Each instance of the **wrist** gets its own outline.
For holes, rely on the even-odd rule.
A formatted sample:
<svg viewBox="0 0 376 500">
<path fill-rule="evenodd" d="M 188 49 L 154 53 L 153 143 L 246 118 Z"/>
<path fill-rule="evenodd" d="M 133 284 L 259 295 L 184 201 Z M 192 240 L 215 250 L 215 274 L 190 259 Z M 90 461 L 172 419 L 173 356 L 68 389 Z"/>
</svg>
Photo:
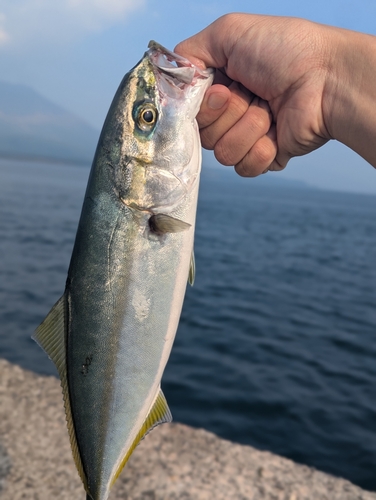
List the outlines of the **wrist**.
<svg viewBox="0 0 376 500">
<path fill-rule="evenodd" d="M 328 62 L 326 83 L 322 101 L 324 122 L 330 137 L 343 143 L 358 153 L 376 168 L 376 152 L 374 145 L 376 138 L 376 86 L 375 82 L 376 68 L 376 37 L 355 32 L 333 28 L 328 28 Z"/>
</svg>

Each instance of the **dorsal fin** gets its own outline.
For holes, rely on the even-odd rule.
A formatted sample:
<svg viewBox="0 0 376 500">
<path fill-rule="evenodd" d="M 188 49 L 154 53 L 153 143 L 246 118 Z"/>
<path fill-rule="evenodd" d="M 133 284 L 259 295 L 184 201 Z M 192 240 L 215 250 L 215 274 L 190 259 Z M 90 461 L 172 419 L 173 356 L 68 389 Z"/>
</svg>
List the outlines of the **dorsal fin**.
<svg viewBox="0 0 376 500">
<path fill-rule="evenodd" d="M 164 395 L 161 389 L 159 389 L 158 395 L 136 437 L 116 471 L 111 481 L 111 487 L 112 487 L 134 450 L 142 439 L 155 427 L 163 423 L 168 423 L 172 421 L 172 416 Z"/>
<path fill-rule="evenodd" d="M 66 340 L 67 308 L 67 302 L 65 293 L 56 303 L 44 320 L 35 331 L 32 337 L 47 354 L 54 363 L 58 371 L 60 377 L 69 436 L 74 460 L 79 474 L 86 490 L 87 490 L 87 479 L 83 467 L 78 447 L 72 416 L 68 386 L 66 360 Z"/>
</svg>

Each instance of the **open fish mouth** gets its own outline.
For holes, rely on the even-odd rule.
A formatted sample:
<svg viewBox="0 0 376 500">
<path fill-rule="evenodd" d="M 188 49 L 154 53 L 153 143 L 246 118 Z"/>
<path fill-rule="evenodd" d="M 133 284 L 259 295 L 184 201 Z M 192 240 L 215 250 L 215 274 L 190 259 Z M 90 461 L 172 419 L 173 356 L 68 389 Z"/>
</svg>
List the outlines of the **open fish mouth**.
<svg viewBox="0 0 376 500">
<path fill-rule="evenodd" d="M 186 91 L 188 87 L 201 86 L 201 81 L 206 82 L 213 76 L 213 69 L 203 69 L 199 68 L 193 64 L 187 59 L 171 51 L 154 41 L 150 41 L 148 45 L 149 51 L 146 53 L 155 69 L 160 81 L 182 91 Z"/>
</svg>

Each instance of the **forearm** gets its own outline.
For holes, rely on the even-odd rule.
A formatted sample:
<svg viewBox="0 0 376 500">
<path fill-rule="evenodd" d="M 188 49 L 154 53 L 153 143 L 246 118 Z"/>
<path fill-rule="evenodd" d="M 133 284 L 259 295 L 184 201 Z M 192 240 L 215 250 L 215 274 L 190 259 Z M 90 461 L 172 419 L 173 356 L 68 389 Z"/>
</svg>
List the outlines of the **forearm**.
<svg viewBox="0 0 376 500">
<path fill-rule="evenodd" d="M 323 97 L 323 113 L 326 126 L 331 137 L 343 143 L 355 151 L 376 168 L 376 37 L 359 33 L 334 28 L 330 30 L 328 48 L 331 52 L 327 82 Z"/>
</svg>

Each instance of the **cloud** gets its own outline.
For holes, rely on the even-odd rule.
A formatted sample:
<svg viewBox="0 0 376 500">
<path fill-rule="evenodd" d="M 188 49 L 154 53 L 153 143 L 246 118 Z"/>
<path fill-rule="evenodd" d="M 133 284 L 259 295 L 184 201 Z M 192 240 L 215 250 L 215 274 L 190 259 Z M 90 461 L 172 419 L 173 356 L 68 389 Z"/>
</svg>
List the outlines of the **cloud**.
<svg viewBox="0 0 376 500">
<path fill-rule="evenodd" d="M 99 30 L 107 27 L 108 23 L 123 21 L 129 13 L 142 5 L 144 1 L 130 0 L 61 0 L 65 5 L 67 10 L 71 15 L 76 16 L 87 29 Z M 45 0 L 46 2 L 50 2 L 52 0 Z"/>
<path fill-rule="evenodd" d="M 9 36 L 3 26 L 5 24 L 6 16 L 2 13 L 0 11 L 0 47 L 6 44 L 9 40 Z"/>
<path fill-rule="evenodd" d="M 130 7 L 132 7 L 135 2 L 131 2 L 122 0 L 68 0 L 67 3 L 68 8 L 87 13 L 92 13 L 96 14 L 105 15 L 111 18 L 115 16 L 122 15 L 128 11 Z"/>
<path fill-rule="evenodd" d="M 30 48 L 40 44 L 67 44 L 90 33 L 103 31 L 113 25 L 125 22 L 132 11 L 142 8 L 145 0 L 11 0 L 0 0 L 0 50 L 5 47 L 15 47 L 19 50 Z"/>
<path fill-rule="evenodd" d="M 6 44 L 9 40 L 9 36 L 6 31 L 1 28 L 0 29 L 0 47 Z"/>
</svg>

